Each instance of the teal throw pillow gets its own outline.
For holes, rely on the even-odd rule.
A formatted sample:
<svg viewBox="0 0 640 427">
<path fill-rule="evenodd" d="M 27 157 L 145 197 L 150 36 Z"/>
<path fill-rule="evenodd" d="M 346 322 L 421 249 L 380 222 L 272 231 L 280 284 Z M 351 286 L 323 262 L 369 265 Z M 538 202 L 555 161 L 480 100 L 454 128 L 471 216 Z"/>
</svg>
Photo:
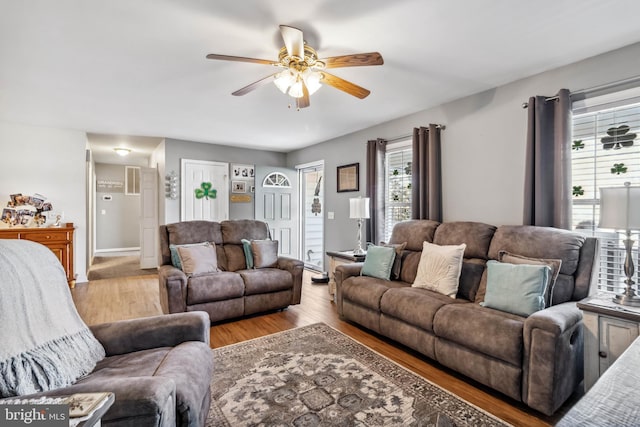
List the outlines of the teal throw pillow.
<svg viewBox="0 0 640 427">
<path fill-rule="evenodd" d="M 545 292 L 551 276 L 551 268 L 545 265 L 509 264 L 491 260 L 487 262 L 487 280 L 486 293 L 483 306 L 527 317 L 535 312 L 545 308 Z"/>
<path fill-rule="evenodd" d="M 177 245 L 175 244 L 170 244 L 169 246 L 171 258 L 171 262 L 173 266 L 183 271 L 181 260 L 177 248 L 180 247 L 185 247 L 198 246 L 209 245 L 209 242 L 200 242 L 202 243 L 186 244 Z"/>
<path fill-rule="evenodd" d="M 250 241 L 246 239 L 241 239 L 242 244 L 245 257 L 246 265 L 247 269 L 253 269 L 254 266 L 252 250 L 251 245 L 251 241 Z"/>
<path fill-rule="evenodd" d="M 364 263 L 361 271 L 361 275 L 374 277 L 386 280 L 389 280 L 394 261 L 396 255 L 396 251 L 394 247 L 369 246 Z"/>
</svg>

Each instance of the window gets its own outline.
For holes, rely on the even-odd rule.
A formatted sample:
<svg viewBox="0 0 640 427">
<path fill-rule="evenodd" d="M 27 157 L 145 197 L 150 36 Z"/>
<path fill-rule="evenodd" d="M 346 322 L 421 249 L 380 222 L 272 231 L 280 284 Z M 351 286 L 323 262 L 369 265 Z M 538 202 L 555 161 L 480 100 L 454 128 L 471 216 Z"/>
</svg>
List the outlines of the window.
<svg viewBox="0 0 640 427">
<path fill-rule="evenodd" d="M 125 166 L 125 195 L 140 195 L 140 167 L 129 166 Z"/>
<path fill-rule="evenodd" d="M 636 185 L 640 184 L 640 99 L 634 96 L 633 92 L 619 92 L 615 103 L 610 103 L 611 97 L 604 104 L 604 97 L 594 98 L 591 102 L 585 101 L 574 104 L 572 146 L 573 228 L 586 234 L 600 238 L 600 264 L 598 286 L 599 290 L 620 293 L 625 289 L 623 264 L 626 257 L 623 242 L 624 234 L 598 228 L 599 214 L 599 187 L 622 187 L 626 181 Z M 633 249 L 634 264 L 638 266 L 638 244 Z M 636 269 L 634 281 L 638 284 L 638 274 Z M 633 240 L 638 240 L 638 235 L 632 235 Z"/>
<path fill-rule="evenodd" d="M 412 150 L 411 141 L 405 141 L 388 145 L 386 150 L 385 163 L 385 231 L 384 241 L 388 241 L 391 235 L 392 230 L 395 224 L 401 221 L 406 220 L 411 218 L 411 192 Z"/>
</svg>

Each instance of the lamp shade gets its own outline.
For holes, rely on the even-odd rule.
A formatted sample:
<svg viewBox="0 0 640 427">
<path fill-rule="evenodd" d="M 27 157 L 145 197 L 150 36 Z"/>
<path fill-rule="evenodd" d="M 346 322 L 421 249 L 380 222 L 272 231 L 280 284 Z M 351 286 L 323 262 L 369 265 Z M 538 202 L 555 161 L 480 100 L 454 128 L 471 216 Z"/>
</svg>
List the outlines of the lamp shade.
<svg viewBox="0 0 640 427">
<path fill-rule="evenodd" d="M 370 198 L 364 198 L 359 197 L 359 198 L 349 198 L 350 204 L 350 219 L 363 219 L 370 218 L 369 211 L 369 204 Z"/>
<path fill-rule="evenodd" d="M 626 230 L 640 230 L 640 186 L 631 187 L 627 182 L 624 187 L 616 187 L 600 188 L 600 215 L 599 228 Z"/>
</svg>

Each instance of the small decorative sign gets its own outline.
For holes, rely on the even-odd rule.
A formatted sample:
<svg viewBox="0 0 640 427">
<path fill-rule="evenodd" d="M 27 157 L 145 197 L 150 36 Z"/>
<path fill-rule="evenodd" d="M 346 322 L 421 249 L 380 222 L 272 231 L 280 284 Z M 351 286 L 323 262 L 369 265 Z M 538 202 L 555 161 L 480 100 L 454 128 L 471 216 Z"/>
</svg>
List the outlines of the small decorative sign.
<svg viewBox="0 0 640 427">
<path fill-rule="evenodd" d="M 236 203 L 248 203 L 252 201 L 251 195 L 247 194 L 232 194 L 230 197 L 230 201 Z"/>
</svg>

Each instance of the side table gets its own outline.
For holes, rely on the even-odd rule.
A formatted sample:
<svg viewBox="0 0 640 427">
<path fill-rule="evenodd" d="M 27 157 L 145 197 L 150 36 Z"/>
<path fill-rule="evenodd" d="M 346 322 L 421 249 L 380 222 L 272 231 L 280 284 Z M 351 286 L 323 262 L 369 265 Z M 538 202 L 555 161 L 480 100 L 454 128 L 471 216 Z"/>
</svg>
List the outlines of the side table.
<svg viewBox="0 0 640 427">
<path fill-rule="evenodd" d="M 599 294 L 585 299 L 577 303 L 577 307 L 582 310 L 585 328 L 584 335 L 584 387 L 586 393 L 598 379 L 622 354 L 640 334 L 640 307 L 633 307 L 616 304 L 612 300 L 612 295 Z"/>
<path fill-rule="evenodd" d="M 349 250 L 347 251 L 326 251 L 326 254 L 329 258 L 330 263 L 329 268 L 329 276 L 328 291 L 331 298 L 333 300 L 335 295 L 336 289 L 335 275 L 334 275 L 336 267 L 339 265 L 357 262 L 363 262 L 366 257 L 366 251 L 364 255 L 354 255 L 354 250 Z"/>
</svg>

